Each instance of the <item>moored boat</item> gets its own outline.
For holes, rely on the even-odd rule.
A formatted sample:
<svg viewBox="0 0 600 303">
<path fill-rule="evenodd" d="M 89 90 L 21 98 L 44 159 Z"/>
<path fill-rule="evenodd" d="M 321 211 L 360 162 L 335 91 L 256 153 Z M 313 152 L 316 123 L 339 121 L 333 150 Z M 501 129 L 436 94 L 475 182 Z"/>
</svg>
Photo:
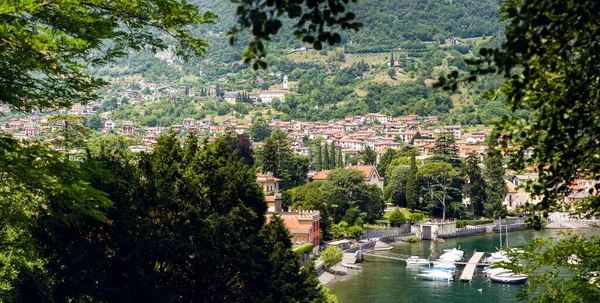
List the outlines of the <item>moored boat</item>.
<svg viewBox="0 0 600 303">
<path fill-rule="evenodd" d="M 351 269 L 361 269 L 362 267 L 358 265 L 356 265 L 348 264 L 343 262 L 340 264 L 344 267 Z"/>
<path fill-rule="evenodd" d="M 527 275 L 523 274 L 517 274 L 510 272 L 504 272 L 499 274 L 491 275 L 490 278 L 490 282 L 496 283 L 511 284 L 523 284 L 527 283 L 528 277 Z"/>
<path fill-rule="evenodd" d="M 439 270 L 434 270 L 428 272 L 417 274 L 417 277 L 424 280 L 439 281 L 448 282 L 453 280 L 454 278 L 452 274 L 445 271 Z"/>
<path fill-rule="evenodd" d="M 430 265 L 430 261 L 428 259 L 420 258 L 417 256 L 410 256 L 406 261 L 407 265 L 413 265 L 426 266 Z"/>
</svg>

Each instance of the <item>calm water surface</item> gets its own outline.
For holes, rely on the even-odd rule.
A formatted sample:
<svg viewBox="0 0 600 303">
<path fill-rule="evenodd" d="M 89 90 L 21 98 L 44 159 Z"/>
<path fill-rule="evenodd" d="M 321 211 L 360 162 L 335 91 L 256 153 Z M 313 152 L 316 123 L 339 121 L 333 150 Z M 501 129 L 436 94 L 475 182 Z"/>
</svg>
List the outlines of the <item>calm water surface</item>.
<svg viewBox="0 0 600 303">
<path fill-rule="evenodd" d="M 415 279 L 415 275 L 419 272 L 416 266 L 406 267 L 405 262 L 367 256 L 365 262 L 361 263 L 363 269 L 343 281 L 335 282 L 329 286 L 333 294 L 337 295 L 339 303 L 358 302 L 442 302 L 446 303 L 453 302 L 461 303 L 482 302 L 498 303 L 507 302 L 516 302 L 515 296 L 523 286 L 496 284 L 488 283 L 479 267 L 476 272 L 472 283 L 458 281 L 460 267 L 454 282 L 437 282 Z M 495 234 L 487 235 L 447 240 L 447 243 L 434 243 L 430 241 L 425 241 L 418 243 L 401 243 L 393 244 L 394 248 L 391 252 L 408 255 L 412 255 L 437 259 L 443 249 L 461 246 L 465 253 L 467 261 L 474 251 L 494 252 L 499 245 L 499 236 Z M 538 237 L 560 237 L 557 230 L 549 230 L 535 231 L 529 230 L 509 233 L 510 246 L 519 245 L 530 239 Z M 600 229 L 575 230 L 573 234 L 600 234 Z"/>
</svg>

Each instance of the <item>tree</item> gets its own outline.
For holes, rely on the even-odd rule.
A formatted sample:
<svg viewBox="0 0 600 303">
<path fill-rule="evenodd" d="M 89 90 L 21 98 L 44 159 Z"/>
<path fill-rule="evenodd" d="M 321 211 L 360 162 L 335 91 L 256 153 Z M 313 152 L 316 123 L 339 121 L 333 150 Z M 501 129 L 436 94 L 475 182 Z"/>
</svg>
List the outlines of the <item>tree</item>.
<svg viewBox="0 0 600 303">
<path fill-rule="evenodd" d="M 419 180 L 417 175 L 418 171 L 418 168 L 416 164 L 416 158 L 414 154 L 411 157 L 410 165 L 410 169 L 408 173 L 407 179 L 406 190 L 406 196 L 405 194 L 407 206 L 413 211 L 419 206 Z"/>
<path fill-rule="evenodd" d="M 316 165 L 316 171 L 318 172 L 323 170 L 323 159 L 322 150 L 322 146 L 320 142 L 317 142 L 317 146 Z"/>
<path fill-rule="evenodd" d="M 377 169 L 380 174 L 381 178 L 386 178 L 386 170 L 388 166 L 396 156 L 396 153 L 394 149 L 388 148 L 384 154 L 381 157 L 378 164 L 377 165 Z"/>
<path fill-rule="evenodd" d="M 337 160 L 338 168 L 344 168 L 344 159 L 342 154 L 342 150 L 340 147 L 338 150 L 338 155 Z"/>
<path fill-rule="evenodd" d="M 331 169 L 330 162 L 328 147 L 326 143 L 325 144 L 323 148 L 324 153 L 323 160 L 323 168 L 324 170 L 328 170 Z"/>
<path fill-rule="evenodd" d="M 345 237 L 347 233 L 348 225 L 349 224 L 345 221 L 340 221 L 339 223 L 335 224 L 332 225 L 331 230 L 331 236 L 335 239 L 341 239 Z"/>
<path fill-rule="evenodd" d="M 282 179 L 282 188 L 287 188 L 300 185 L 306 182 L 310 162 L 308 157 L 299 155 L 293 155 L 291 149 L 289 140 L 287 138 L 287 134 L 280 130 L 275 130 L 266 141 L 261 153 L 257 158 L 257 163 L 261 163 L 263 172 L 272 172 L 277 177 Z"/>
<path fill-rule="evenodd" d="M 376 153 L 370 146 L 366 146 L 361 153 L 362 160 L 363 164 L 368 165 L 374 165 L 376 161 L 376 157 L 377 157 Z"/>
<path fill-rule="evenodd" d="M 52 143 L 55 147 L 60 148 L 70 153 L 74 150 L 79 150 L 85 146 L 86 141 L 92 133 L 83 123 L 85 119 L 83 116 L 64 114 L 51 116 L 46 123 L 46 125 L 56 129 L 51 132 L 52 139 Z"/>
<path fill-rule="evenodd" d="M 390 78 L 394 79 L 397 73 L 396 74 L 396 69 L 392 67 L 393 68 L 388 69 L 388 72 L 387 73 Z"/>
<path fill-rule="evenodd" d="M 0 46 L 0 65 L 3 69 L 0 86 L 0 100 L 19 110 L 68 107 L 76 100 L 84 101 L 94 99 L 96 89 L 105 84 L 102 79 L 89 76 L 84 72 L 89 65 L 100 65 L 126 55 L 128 49 L 139 50 L 147 46 L 154 51 L 167 49 L 167 42 L 161 37 L 168 36 L 175 39 L 177 56 L 188 59 L 190 55 L 202 55 L 208 46 L 206 42 L 194 35 L 188 27 L 212 22 L 217 16 L 209 12 L 200 15 L 197 7 L 182 1 L 158 1 L 144 0 L 135 2 L 129 0 L 116 2 L 39 2 L 11 6 L 10 13 L 1 13 L 7 25 L 0 30 L 0 36 L 4 38 Z M 50 38 L 44 29 L 56 29 Z"/>
<path fill-rule="evenodd" d="M 485 192 L 486 200 L 484 204 L 484 212 L 485 216 L 490 218 L 505 217 L 507 213 L 506 207 L 502 203 L 506 197 L 507 191 L 506 181 L 504 179 L 504 169 L 502 164 L 502 160 L 498 154 L 488 153 L 485 159 L 485 168 L 484 175 L 486 186 Z"/>
<path fill-rule="evenodd" d="M 474 217 L 479 217 L 483 215 L 484 205 L 487 198 L 486 195 L 486 189 L 487 187 L 483 177 L 481 167 L 480 169 L 478 156 L 474 153 L 470 153 L 465 160 L 463 168 L 464 174 L 468 181 L 465 183 L 465 191 L 467 196 L 470 200 L 470 206 L 471 212 Z"/>
<path fill-rule="evenodd" d="M 402 225 L 406 223 L 406 219 L 403 213 L 400 210 L 396 210 L 391 213 L 389 218 L 388 220 L 392 226 L 398 226 Z"/>
<path fill-rule="evenodd" d="M 331 143 L 330 161 L 330 163 L 329 165 L 331 169 L 337 168 L 336 155 L 335 144 L 333 140 Z"/>
<path fill-rule="evenodd" d="M 441 132 L 436 139 L 433 149 L 433 156 L 428 160 L 438 162 L 445 162 L 451 164 L 455 168 L 460 167 L 460 160 L 458 157 L 458 149 L 455 143 L 454 137 L 452 133 L 445 132 Z"/>
<path fill-rule="evenodd" d="M 292 205 L 295 210 L 301 208 L 304 210 L 318 210 L 321 216 L 320 227 L 321 234 L 323 239 L 330 239 L 330 231 L 331 225 L 329 211 L 328 207 L 325 201 L 325 196 L 321 189 L 322 181 L 317 181 L 313 182 L 310 182 L 300 186 L 290 189 L 289 191 L 291 195 Z"/>
<path fill-rule="evenodd" d="M 324 268 L 327 270 L 334 266 L 338 263 L 342 261 L 343 257 L 343 253 L 342 253 L 341 249 L 336 246 L 330 246 L 321 252 L 321 260 L 322 258 Z"/>
<path fill-rule="evenodd" d="M 441 162 L 429 162 L 421 167 L 418 172 L 418 176 L 422 179 L 429 193 L 432 200 L 441 205 L 442 209 L 442 220 L 445 220 L 446 214 L 447 201 L 452 191 L 456 191 L 456 189 L 452 187 L 453 179 L 459 175 L 457 171 L 455 171 L 449 163 Z"/>
<path fill-rule="evenodd" d="M 348 218 L 352 218 L 352 222 L 347 222 L 353 226 L 355 220 L 362 219 L 367 222 L 373 222 L 377 219 L 381 218 L 385 205 L 383 199 L 381 190 L 374 186 L 365 183 L 363 173 L 354 169 L 335 169 L 329 173 L 321 188 L 334 223 L 340 222 L 344 217 Z"/>
<path fill-rule="evenodd" d="M 400 165 L 400 166 L 395 167 L 391 174 L 388 178 L 388 185 L 390 192 L 391 201 L 396 205 L 402 207 L 407 207 L 406 195 L 406 191 L 408 179 L 411 169 L 409 166 Z"/>
<path fill-rule="evenodd" d="M 104 126 L 101 119 L 100 119 L 99 115 L 95 114 L 90 116 L 85 120 L 84 125 L 89 128 L 97 131 L 103 128 Z"/>
<path fill-rule="evenodd" d="M 355 239 L 359 239 L 363 234 L 364 233 L 364 229 L 362 227 L 358 226 L 354 225 L 356 226 L 352 226 L 347 229 L 347 233 L 348 237 Z"/>
<path fill-rule="evenodd" d="M 253 123 L 253 124 L 249 129 L 251 136 L 252 134 L 252 139 L 256 142 L 261 142 L 263 141 L 270 136 L 272 131 L 268 124 L 264 121 L 262 120 L 258 120 Z"/>
<path fill-rule="evenodd" d="M 238 134 L 234 132 L 230 132 L 226 134 L 225 138 L 232 150 L 235 151 L 239 159 L 250 167 L 254 166 L 254 153 L 250 139 L 248 134 Z M 196 136 L 196 133 L 190 133 L 189 136 Z"/>
</svg>

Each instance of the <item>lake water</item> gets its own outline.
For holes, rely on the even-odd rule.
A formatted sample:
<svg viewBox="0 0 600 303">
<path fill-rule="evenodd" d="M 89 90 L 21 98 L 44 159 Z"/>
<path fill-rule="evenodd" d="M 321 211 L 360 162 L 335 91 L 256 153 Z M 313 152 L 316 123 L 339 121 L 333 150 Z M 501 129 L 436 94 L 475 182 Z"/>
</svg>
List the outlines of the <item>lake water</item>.
<svg viewBox="0 0 600 303">
<path fill-rule="evenodd" d="M 422 303 L 437 302 L 444 303 L 455 302 L 460 303 L 483 302 L 497 303 L 508 302 L 517 302 L 515 298 L 522 286 L 488 283 L 480 268 L 478 268 L 471 283 L 459 281 L 460 267 L 454 282 L 437 282 L 414 279 L 419 270 L 416 266 L 408 267 L 401 261 L 365 256 L 366 261 L 361 263 L 362 269 L 345 280 L 337 281 L 330 285 L 331 292 L 337 296 L 339 303 L 360 302 L 418 302 Z M 446 243 L 434 243 L 430 241 L 425 241 L 418 243 L 396 243 L 390 252 L 407 255 L 426 257 L 433 260 L 437 258 L 445 248 L 461 247 L 465 252 L 465 260 L 469 259 L 474 250 L 487 252 L 495 252 L 499 246 L 499 235 L 495 234 L 486 235 L 446 240 Z M 519 245 L 535 237 L 558 237 L 558 230 L 546 230 L 538 231 L 528 230 L 509 233 L 509 241 L 511 246 Z M 575 230 L 573 234 L 600 234 L 600 229 Z"/>
</svg>

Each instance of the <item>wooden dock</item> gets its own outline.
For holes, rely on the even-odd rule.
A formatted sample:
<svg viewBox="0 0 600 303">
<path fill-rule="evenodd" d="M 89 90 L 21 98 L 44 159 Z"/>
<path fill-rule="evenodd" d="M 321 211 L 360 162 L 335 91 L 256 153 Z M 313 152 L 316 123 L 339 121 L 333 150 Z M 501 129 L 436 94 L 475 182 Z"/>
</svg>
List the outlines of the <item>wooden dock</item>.
<svg viewBox="0 0 600 303">
<path fill-rule="evenodd" d="M 460 279 L 462 281 L 472 281 L 474 273 L 479 262 L 482 257 L 483 257 L 484 253 L 482 252 L 476 252 L 470 259 L 467 263 L 461 274 Z"/>
</svg>

